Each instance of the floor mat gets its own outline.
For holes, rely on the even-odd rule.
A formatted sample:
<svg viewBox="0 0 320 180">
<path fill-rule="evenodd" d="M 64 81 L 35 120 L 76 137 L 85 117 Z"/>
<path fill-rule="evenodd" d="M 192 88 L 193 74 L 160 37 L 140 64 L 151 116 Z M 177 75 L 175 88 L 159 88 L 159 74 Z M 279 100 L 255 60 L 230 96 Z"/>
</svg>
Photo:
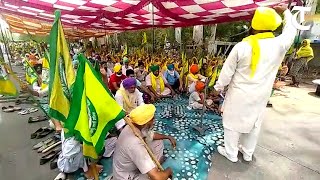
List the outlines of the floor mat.
<svg viewBox="0 0 320 180">
<path fill-rule="evenodd" d="M 174 180 L 182 180 L 186 179 L 203 180 L 207 179 L 208 172 L 211 166 L 211 157 L 216 150 L 217 145 L 223 145 L 223 130 L 221 121 L 221 117 L 210 112 L 205 112 L 203 120 L 203 126 L 207 128 L 204 135 L 202 136 L 192 127 L 200 124 L 201 118 L 201 110 L 197 111 L 187 109 L 188 101 L 188 97 L 179 97 L 175 99 L 166 99 L 155 104 L 157 108 L 156 115 L 156 120 L 154 128 L 158 132 L 175 137 L 177 141 L 177 146 L 174 151 L 169 142 L 170 141 L 165 141 L 165 147 L 164 154 L 167 158 L 163 166 L 164 168 L 171 167 L 174 173 Z M 102 179 L 106 178 L 112 171 L 112 159 L 103 159 L 102 162 L 104 166 L 104 170 L 99 177 Z M 83 179 L 83 173 L 76 173 L 76 179 L 81 180 Z"/>
</svg>

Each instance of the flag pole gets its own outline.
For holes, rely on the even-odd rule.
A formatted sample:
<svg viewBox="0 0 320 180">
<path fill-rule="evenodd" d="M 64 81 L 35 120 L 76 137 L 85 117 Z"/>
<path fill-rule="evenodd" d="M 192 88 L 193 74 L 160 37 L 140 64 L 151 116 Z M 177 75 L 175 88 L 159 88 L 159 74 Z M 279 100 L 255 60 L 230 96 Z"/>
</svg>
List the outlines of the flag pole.
<svg viewBox="0 0 320 180">
<path fill-rule="evenodd" d="M 153 153 L 152 151 L 146 143 L 141 136 L 137 131 L 135 126 L 132 123 L 130 118 L 128 117 L 126 117 L 124 118 L 127 124 L 131 129 L 136 137 L 140 140 L 145 147 L 149 155 L 156 165 L 157 165 L 158 169 L 160 169 L 162 171 L 164 170 L 160 163 L 156 157 Z"/>
</svg>

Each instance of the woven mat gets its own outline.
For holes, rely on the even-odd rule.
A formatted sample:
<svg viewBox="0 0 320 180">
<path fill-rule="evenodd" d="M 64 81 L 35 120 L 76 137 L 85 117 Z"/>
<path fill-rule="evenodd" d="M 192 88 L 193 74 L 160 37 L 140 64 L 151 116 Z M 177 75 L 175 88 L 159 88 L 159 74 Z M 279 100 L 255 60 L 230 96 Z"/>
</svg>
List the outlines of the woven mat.
<svg viewBox="0 0 320 180">
<path fill-rule="evenodd" d="M 199 125 L 201 121 L 201 110 L 197 111 L 187 109 L 188 101 L 188 97 L 179 97 L 175 99 L 166 99 L 155 104 L 157 108 L 155 125 L 154 127 L 157 132 L 175 137 L 177 141 L 177 146 L 175 150 L 173 150 L 169 142 L 165 140 L 165 147 L 164 154 L 167 158 L 163 166 L 164 168 L 171 167 L 174 173 L 174 180 L 182 180 L 186 179 L 191 180 L 203 180 L 207 179 L 208 173 L 212 164 L 210 159 L 216 150 L 217 145 L 223 145 L 223 131 L 221 117 L 211 112 L 205 112 L 203 119 L 203 126 L 208 128 L 202 137 L 193 127 Z M 100 179 L 105 179 L 112 171 L 112 158 L 104 159 L 100 162 L 104 165 L 104 170 L 100 175 Z M 83 173 L 78 172 L 75 179 L 84 180 Z"/>
</svg>

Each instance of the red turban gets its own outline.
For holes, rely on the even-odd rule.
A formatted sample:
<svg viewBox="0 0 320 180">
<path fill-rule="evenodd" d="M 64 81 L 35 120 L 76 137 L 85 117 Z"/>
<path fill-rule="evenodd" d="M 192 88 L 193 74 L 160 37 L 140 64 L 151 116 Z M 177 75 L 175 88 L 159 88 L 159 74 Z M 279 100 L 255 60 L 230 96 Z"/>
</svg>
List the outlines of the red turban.
<svg viewBox="0 0 320 180">
<path fill-rule="evenodd" d="M 199 68 L 197 64 L 193 64 L 192 66 L 191 64 L 190 71 L 192 74 L 195 74 L 199 72 Z"/>
<path fill-rule="evenodd" d="M 198 91 L 202 91 L 205 87 L 205 83 L 201 81 L 197 81 L 195 87 L 196 90 Z"/>
</svg>

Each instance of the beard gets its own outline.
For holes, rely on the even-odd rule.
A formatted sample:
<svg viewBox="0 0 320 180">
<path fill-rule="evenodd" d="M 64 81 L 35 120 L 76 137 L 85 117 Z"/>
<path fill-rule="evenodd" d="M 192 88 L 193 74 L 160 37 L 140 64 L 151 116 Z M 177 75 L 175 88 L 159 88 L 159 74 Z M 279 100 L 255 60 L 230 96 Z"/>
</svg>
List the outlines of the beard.
<svg viewBox="0 0 320 180">
<path fill-rule="evenodd" d="M 151 143 L 153 140 L 154 132 L 152 128 L 150 127 L 143 127 L 145 128 L 141 129 L 142 136 L 144 137 L 147 144 Z"/>
</svg>

